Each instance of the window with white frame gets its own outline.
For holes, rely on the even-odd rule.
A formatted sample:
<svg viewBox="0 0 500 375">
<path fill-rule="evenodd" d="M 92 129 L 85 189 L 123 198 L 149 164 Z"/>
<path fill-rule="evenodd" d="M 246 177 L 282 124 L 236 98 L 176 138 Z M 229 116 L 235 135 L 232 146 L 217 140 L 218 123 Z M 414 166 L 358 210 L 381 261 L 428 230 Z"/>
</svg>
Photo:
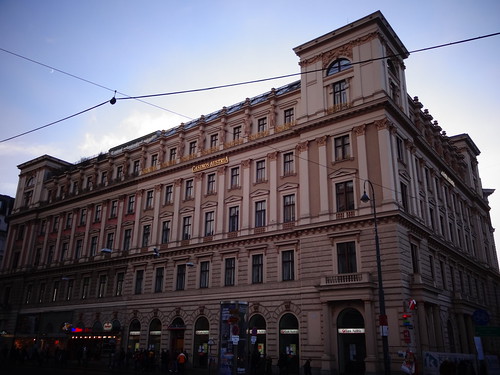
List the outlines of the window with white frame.
<svg viewBox="0 0 500 375">
<path fill-rule="evenodd" d="M 173 202 L 173 185 L 167 185 L 165 188 L 165 204 L 172 204 Z"/>
<path fill-rule="evenodd" d="M 292 152 L 287 152 L 283 154 L 283 175 L 285 176 L 289 176 L 294 174 L 295 173 L 294 166 L 294 153 Z"/>
<path fill-rule="evenodd" d="M 288 194 L 283 196 L 283 222 L 287 223 L 288 222 L 294 222 L 295 220 L 295 194 Z"/>
<path fill-rule="evenodd" d="M 215 173 L 211 173 L 207 175 L 207 188 L 206 193 L 207 195 L 211 195 L 215 194 L 215 185 L 216 177 Z"/>
<path fill-rule="evenodd" d="M 281 252 L 282 268 L 282 281 L 290 281 L 295 279 L 294 273 L 295 267 L 294 254 L 294 250 L 286 250 Z"/>
<path fill-rule="evenodd" d="M 200 282 L 199 287 L 202 288 L 208 288 L 209 286 L 209 269 L 210 265 L 209 261 L 204 261 L 200 262 Z"/>
<path fill-rule="evenodd" d="M 150 209 L 153 208 L 153 203 L 154 191 L 152 190 L 148 190 L 146 193 L 146 198 L 145 207 L 146 209 Z"/>
<path fill-rule="evenodd" d="M 262 182 L 266 181 L 266 164 L 265 160 L 259 160 L 255 162 L 256 174 L 256 183 Z"/>
<path fill-rule="evenodd" d="M 251 273 L 252 280 L 252 284 L 263 283 L 264 266 L 263 259 L 263 254 L 256 254 L 252 255 L 252 275 Z"/>
<path fill-rule="evenodd" d="M 193 198 L 194 196 L 194 184 L 193 179 L 190 179 L 185 181 L 185 200 L 188 200 Z"/>
<path fill-rule="evenodd" d="M 170 238 L 170 230 L 171 224 L 170 220 L 169 220 L 162 222 L 162 243 L 164 244 L 169 242 Z"/>
<path fill-rule="evenodd" d="M 224 285 L 227 286 L 234 286 L 235 284 L 235 277 L 236 263 L 236 259 L 233 257 L 229 258 L 225 258 L 224 278 Z"/>
<path fill-rule="evenodd" d="M 348 100 L 347 99 L 347 85 L 345 80 L 340 81 L 333 84 L 333 104 L 337 106 L 340 106 L 344 104 L 347 104 Z"/>
<path fill-rule="evenodd" d="M 336 196 L 337 212 L 349 211 L 354 209 L 354 200 L 353 181 L 346 181 L 335 184 Z"/>
<path fill-rule="evenodd" d="M 185 216 L 187 217 L 183 217 L 182 226 L 182 240 L 189 240 L 191 237 L 192 224 L 192 220 L 191 216 Z"/>
<path fill-rule="evenodd" d="M 337 262 L 337 270 L 339 274 L 348 273 L 356 273 L 357 271 L 356 246 L 356 242 L 352 241 L 346 242 L 339 242 L 336 244 Z"/>
<path fill-rule="evenodd" d="M 266 202 L 264 199 L 263 201 L 259 201 L 255 202 L 255 227 L 264 227 L 266 224 Z"/>
<path fill-rule="evenodd" d="M 230 169 L 230 188 L 236 188 L 240 187 L 240 168 L 238 167 L 234 167 Z"/>
<path fill-rule="evenodd" d="M 335 160 L 335 161 L 339 161 L 348 159 L 351 157 L 350 136 L 348 135 L 343 135 L 334 138 Z"/>
<path fill-rule="evenodd" d="M 232 206 L 234 207 L 229 207 L 229 229 L 228 227 L 229 232 L 234 232 L 238 231 L 239 227 L 239 206 Z"/>
<path fill-rule="evenodd" d="M 214 211 L 210 211 L 205 213 L 205 231 L 204 235 L 207 236 L 212 236 L 214 233 L 214 227 L 215 215 Z"/>
</svg>

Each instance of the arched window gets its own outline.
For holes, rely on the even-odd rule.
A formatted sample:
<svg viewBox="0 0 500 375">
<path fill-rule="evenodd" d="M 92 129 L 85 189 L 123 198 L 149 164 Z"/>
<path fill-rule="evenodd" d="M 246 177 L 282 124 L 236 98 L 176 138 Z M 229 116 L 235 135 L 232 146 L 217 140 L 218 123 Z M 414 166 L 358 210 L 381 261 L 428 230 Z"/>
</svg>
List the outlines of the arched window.
<svg viewBox="0 0 500 375">
<path fill-rule="evenodd" d="M 30 187 L 34 186 L 34 184 L 35 180 L 33 176 L 32 176 L 27 180 L 26 184 L 26 187 Z"/>
<path fill-rule="evenodd" d="M 333 75 L 340 72 L 348 69 L 351 68 L 351 64 L 349 60 L 344 58 L 341 58 L 336 60 L 328 67 L 326 75 L 328 76 Z"/>
</svg>

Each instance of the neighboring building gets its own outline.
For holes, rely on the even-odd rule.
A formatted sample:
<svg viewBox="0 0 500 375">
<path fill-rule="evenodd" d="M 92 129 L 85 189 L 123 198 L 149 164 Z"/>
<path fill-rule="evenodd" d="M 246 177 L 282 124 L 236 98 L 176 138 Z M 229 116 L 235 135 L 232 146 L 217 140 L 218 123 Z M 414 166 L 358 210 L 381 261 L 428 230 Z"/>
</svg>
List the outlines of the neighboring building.
<svg viewBox="0 0 500 375">
<path fill-rule="evenodd" d="M 2 263 L 3 255 L 5 250 L 8 230 L 9 225 L 8 222 L 8 217 L 11 213 L 14 202 L 14 198 L 6 195 L 0 195 L 0 264 Z"/>
<path fill-rule="evenodd" d="M 493 192 L 482 188 L 477 163 L 478 149 L 468 135 L 447 136 L 417 98 L 407 96 L 404 60 L 409 53 L 379 11 L 295 48 L 303 74 L 300 80 L 166 131 L 158 131 L 113 148 L 99 156 L 73 164 L 46 155 L 19 165 L 20 177 L 0 281 L 0 327 L 16 345 L 64 346 L 73 354 L 85 345 L 104 354 L 118 347 L 176 351 L 185 348 L 194 367 L 206 367 L 208 352 L 224 355 L 247 344 L 272 357 L 274 366 L 280 353 L 287 353 L 292 374 L 310 357 L 314 372 L 350 374 L 362 371 L 372 374 L 383 368 L 383 347 L 380 333 L 374 212 L 371 203 L 375 204 L 388 325 L 388 350 L 394 371 L 400 371 L 402 360 L 397 353 L 412 349 L 421 365 L 424 352 L 476 353 L 474 336 L 488 333 L 478 326 L 500 327 L 499 296 L 500 278 L 487 197 Z M 481 338 L 486 354 L 498 354 L 499 343 L 496 337 Z M 221 313 L 221 302 L 240 301 L 243 309 L 229 308 Z M 249 331 L 235 326 L 245 310 Z M 372 203 L 360 202 L 365 189 Z M 240 350 L 242 367 L 247 351 Z"/>
</svg>

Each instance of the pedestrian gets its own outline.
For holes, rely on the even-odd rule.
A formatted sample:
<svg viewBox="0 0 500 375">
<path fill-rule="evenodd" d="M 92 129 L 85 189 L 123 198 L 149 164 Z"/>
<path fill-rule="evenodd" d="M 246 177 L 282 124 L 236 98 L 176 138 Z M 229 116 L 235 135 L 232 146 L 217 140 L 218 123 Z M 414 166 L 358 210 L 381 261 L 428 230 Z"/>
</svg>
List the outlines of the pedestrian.
<svg viewBox="0 0 500 375">
<path fill-rule="evenodd" d="M 311 375 L 311 360 L 309 359 L 308 358 L 303 366 L 304 371 L 304 375 Z"/>
<path fill-rule="evenodd" d="M 186 355 L 182 352 L 184 351 L 182 349 L 181 351 L 177 357 L 178 371 L 180 374 L 184 374 L 185 372 L 185 367 L 187 359 Z"/>
</svg>

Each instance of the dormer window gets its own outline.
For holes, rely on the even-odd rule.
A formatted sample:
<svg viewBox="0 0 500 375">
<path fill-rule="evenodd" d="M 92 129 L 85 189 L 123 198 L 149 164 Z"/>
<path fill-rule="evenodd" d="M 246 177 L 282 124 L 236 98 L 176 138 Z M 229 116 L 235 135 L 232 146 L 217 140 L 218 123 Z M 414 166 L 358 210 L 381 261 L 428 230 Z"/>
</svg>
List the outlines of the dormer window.
<svg viewBox="0 0 500 375">
<path fill-rule="evenodd" d="M 349 60 L 343 58 L 335 60 L 329 67 L 328 67 L 326 75 L 328 76 L 336 74 L 340 72 L 348 69 L 352 66 Z"/>
</svg>

